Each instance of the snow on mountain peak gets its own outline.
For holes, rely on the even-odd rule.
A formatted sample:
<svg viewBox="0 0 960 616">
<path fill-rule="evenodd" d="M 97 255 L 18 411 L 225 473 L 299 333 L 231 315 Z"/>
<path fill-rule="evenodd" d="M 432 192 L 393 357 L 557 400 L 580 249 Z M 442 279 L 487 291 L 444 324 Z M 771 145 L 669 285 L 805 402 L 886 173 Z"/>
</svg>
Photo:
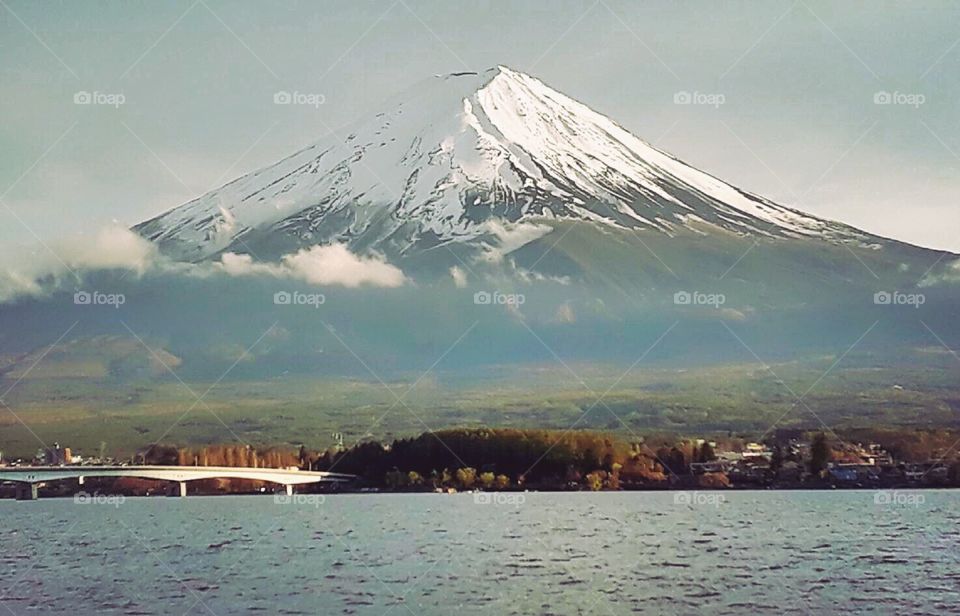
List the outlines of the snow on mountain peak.
<svg viewBox="0 0 960 616">
<path fill-rule="evenodd" d="M 700 233 L 713 227 L 742 234 L 837 237 L 856 235 L 854 230 L 785 208 L 743 192 L 658 150 L 599 113 L 549 87 L 537 79 L 501 65 L 482 72 L 458 72 L 426 79 L 389 103 L 386 109 L 338 134 L 326 136 L 282 161 L 247 175 L 135 228 L 173 258 L 195 261 L 229 250 L 244 253 L 247 241 L 274 241 L 287 249 L 341 241 L 364 250 L 398 253 L 446 242 L 466 242 L 484 235 L 489 220 L 510 223 L 541 218 L 570 219 L 628 228 L 644 228 L 670 233 L 695 225 Z"/>
</svg>

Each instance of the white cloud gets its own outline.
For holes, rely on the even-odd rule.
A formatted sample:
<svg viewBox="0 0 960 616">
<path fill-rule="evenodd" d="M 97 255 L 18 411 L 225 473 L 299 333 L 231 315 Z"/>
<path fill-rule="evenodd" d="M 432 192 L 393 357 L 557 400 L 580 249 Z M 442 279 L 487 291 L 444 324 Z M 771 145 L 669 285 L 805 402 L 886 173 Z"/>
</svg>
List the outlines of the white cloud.
<svg viewBox="0 0 960 616">
<path fill-rule="evenodd" d="M 219 264 L 222 268 L 224 272 L 231 276 L 238 276 L 262 274 L 267 274 L 277 276 L 281 276 L 282 272 L 278 265 L 254 262 L 252 257 L 248 254 L 224 253 Z"/>
<path fill-rule="evenodd" d="M 449 271 L 456 287 L 459 288 L 465 288 L 467 285 L 467 274 L 463 269 L 458 266 L 452 266 Z"/>
<path fill-rule="evenodd" d="M 480 258 L 494 263 L 502 261 L 503 257 L 529 243 L 549 234 L 553 229 L 548 225 L 529 222 L 511 223 L 502 222 L 491 218 L 484 224 L 484 230 L 496 240 L 495 245 L 485 244 L 485 254 Z"/>
<path fill-rule="evenodd" d="M 301 280 L 311 284 L 352 287 L 367 286 L 392 288 L 404 285 L 408 280 L 400 269 L 388 263 L 380 255 L 361 256 L 351 253 L 346 246 L 339 244 L 316 246 L 286 255 L 277 263 L 257 262 L 248 254 L 224 253 L 219 262 L 202 264 L 175 262 L 161 256 L 155 245 L 123 226 L 114 225 L 102 229 L 90 237 L 79 236 L 29 248 L 8 249 L 0 260 L 0 304 L 25 296 L 43 296 L 55 291 L 68 283 L 75 285 L 80 282 L 84 274 L 99 270 L 122 269 L 141 275 L 151 270 L 180 275 L 205 277 L 220 273 L 232 276 L 249 276 L 262 275 Z"/>
<path fill-rule="evenodd" d="M 383 258 L 378 256 L 363 257 L 352 254 L 342 243 L 326 246 L 315 246 L 308 249 L 303 249 L 294 254 L 283 257 L 283 263 L 293 274 L 309 283 L 316 284 L 342 285 L 348 287 L 366 285 L 382 287 L 399 287 L 405 283 L 406 278 L 400 269 L 386 262 Z"/>
<path fill-rule="evenodd" d="M 324 285 L 338 285 L 352 288 L 366 286 L 393 288 L 402 286 L 408 280 L 400 269 L 388 263 L 380 256 L 361 256 L 353 254 L 343 243 L 307 248 L 284 256 L 279 263 L 265 263 L 255 262 L 250 255 L 243 254 L 225 253 L 218 264 L 226 274 L 233 276 L 254 275 L 271 275 L 276 277 L 299 279 L 311 284 Z"/>
<path fill-rule="evenodd" d="M 960 258 L 946 265 L 938 274 L 931 273 L 926 275 L 921 281 L 918 286 L 923 287 L 929 287 L 944 283 L 953 283 L 960 282 Z"/>
<path fill-rule="evenodd" d="M 518 266 L 513 259 L 509 259 L 509 264 L 516 276 L 521 280 L 527 283 L 542 282 L 551 282 L 563 285 L 571 285 L 571 278 L 568 276 L 548 276 L 536 271 L 524 269 Z"/>
<path fill-rule="evenodd" d="M 6 302 L 21 296 L 34 296 L 41 295 L 45 292 L 43 288 L 34 276 L 13 270 L 9 270 L 0 272 L 0 303 Z"/>
<path fill-rule="evenodd" d="M 576 315 L 573 308 L 569 302 L 565 302 L 556 309 L 553 320 L 557 323 L 564 324 L 572 324 L 576 322 Z"/>
<path fill-rule="evenodd" d="M 131 231 L 119 225 L 112 225 L 101 229 L 90 237 L 78 236 L 36 247 L 31 250 L 18 250 L 3 257 L 4 266 L 0 273 L 0 302 L 9 301 L 20 296 L 40 296 L 55 290 L 65 279 L 75 280 L 86 271 L 112 269 L 123 269 L 142 274 L 153 266 L 158 256 L 155 246 Z"/>
<path fill-rule="evenodd" d="M 741 311 L 733 308 L 724 307 L 718 310 L 721 319 L 739 321 L 743 321 L 747 319 L 753 311 L 753 309 L 748 307 Z"/>
<path fill-rule="evenodd" d="M 73 238 L 62 243 L 60 247 L 53 248 L 72 269 L 129 269 L 141 274 L 153 264 L 157 257 L 156 247 L 152 243 L 126 228 L 118 225 L 112 225 L 100 230 L 90 238 Z"/>
</svg>

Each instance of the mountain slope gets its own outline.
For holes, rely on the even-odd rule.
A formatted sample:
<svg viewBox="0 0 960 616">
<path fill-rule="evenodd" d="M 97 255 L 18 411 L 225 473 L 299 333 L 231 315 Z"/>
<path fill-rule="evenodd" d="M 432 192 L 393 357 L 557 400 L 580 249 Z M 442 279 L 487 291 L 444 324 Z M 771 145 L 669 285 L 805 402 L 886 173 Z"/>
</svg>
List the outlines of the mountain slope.
<svg viewBox="0 0 960 616">
<path fill-rule="evenodd" d="M 116 335 L 99 335 L 71 339 L 51 347 L 43 347 L 10 359 L 8 364 L 0 369 L 0 374 L 3 378 L 16 380 L 31 379 L 131 377 L 162 377 L 168 375 L 168 368 L 176 368 L 182 363 L 181 359 L 162 348 L 148 349 L 135 338 Z"/>
<path fill-rule="evenodd" d="M 560 219 L 588 221 L 601 226 L 649 230 L 660 234 L 729 232 L 750 237 L 816 238 L 870 244 L 878 239 L 849 227 L 791 210 L 735 188 L 650 146 L 607 118 L 522 73 L 500 66 L 481 73 L 458 73 L 430 78 L 388 104 L 386 110 L 354 126 L 343 141 L 333 134 L 275 164 L 241 178 L 134 228 L 176 260 L 199 261 L 226 251 L 247 253 L 255 244 L 258 256 L 274 258 L 298 248 L 336 241 L 348 243 L 354 250 L 374 250 L 392 256 L 406 256 L 442 243 L 474 243 L 489 236 L 491 220 L 499 224 L 529 220 Z"/>
</svg>

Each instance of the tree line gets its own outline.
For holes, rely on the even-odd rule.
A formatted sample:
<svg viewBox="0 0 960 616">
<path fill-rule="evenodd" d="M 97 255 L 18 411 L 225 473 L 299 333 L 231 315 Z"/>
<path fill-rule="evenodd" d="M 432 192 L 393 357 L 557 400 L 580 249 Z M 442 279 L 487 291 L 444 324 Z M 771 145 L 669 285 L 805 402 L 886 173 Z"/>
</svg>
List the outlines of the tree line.
<svg viewBox="0 0 960 616">
<path fill-rule="evenodd" d="M 427 432 L 416 437 L 398 439 L 387 445 L 372 441 L 360 443 L 343 451 L 327 451 L 318 456 L 311 465 L 312 469 L 356 474 L 368 483 L 394 489 L 411 488 L 502 489 L 551 485 L 581 484 L 596 489 L 619 487 L 622 482 L 661 482 L 666 480 L 668 472 L 656 458 L 656 454 L 641 443 L 632 443 L 614 435 L 601 432 L 478 428 L 462 428 Z"/>
</svg>

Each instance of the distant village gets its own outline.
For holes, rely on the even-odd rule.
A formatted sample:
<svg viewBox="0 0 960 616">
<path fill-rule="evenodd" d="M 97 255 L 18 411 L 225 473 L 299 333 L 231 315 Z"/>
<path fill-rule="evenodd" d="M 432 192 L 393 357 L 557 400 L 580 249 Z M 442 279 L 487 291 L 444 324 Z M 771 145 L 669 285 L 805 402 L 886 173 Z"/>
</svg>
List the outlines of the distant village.
<svg viewBox="0 0 960 616">
<path fill-rule="evenodd" d="M 358 483 L 340 489 L 368 491 L 450 491 L 479 489 L 598 490 L 684 489 L 691 487 L 714 489 L 882 488 L 960 486 L 960 463 L 946 459 L 949 451 L 929 450 L 926 461 L 899 459 L 877 442 L 851 442 L 815 433 L 776 438 L 766 441 L 683 439 L 672 445 L 617 442 L 613 437 L 585 432 L 566 436 L 562 455 L 527 472 L 527 460 L 515 461 L 514 468 L 506 468 L 524 443 L 524 454 L 539 462 L 538 453 L 528 444 L 540 442 L 545 453 L 558 454 L 549 439 L 550 431 L 476 430 L 451 430 L 445 437 L 460 436 L 462 451 L 476 462 L 465 467 L 441 458 L 425 461 L 426 435 L 385 444 L 366 442 L 345 450 L 341 441 L 325 452 L 270 449 L 258 452 L 247 446 L 212 446 L 194 450 L 155 446 L 124 460 L 105 456 L 102 446 L 97 454 L 84 456 L 58 443 L 38 451 L 32 459 L 0 460 L 1 467 L 88 465 L 208 465 L 286 467 L 319 470 L 334 468 L 360 476 Z M 262 490 L 243 483 L 221 483 L 210 487 L 216 491 Z M 490 438 L 500 443 L 496 448 L 488 449 Z M 447 455 L 432 448 L 430 456 Z"/>
<path fill-rule="evenodd" d="M 770 445 L 747 441 L 739 451 L 718 451 L 716 443 L 699 439 L 693 442 L 702 452 L 705 448 L 708 455 L 701 455 L 699 461 L 692 461 L 684 468 L 701 484 L 712 483 L 720 487 L 771 487 L 775 488 L 812 487 L 816 484 L 840 488 L 879 487 L 892 487 L 906 485 L 945 485 L 950 479 L 951 464 L 946 461 L 935 458 L 925 462 L 910 462 L 899 460 L 877 443 L 822 442 L 821 451 L 817 451 L 817 439 L 812 442 L 793 439 L 782 445 Z"/>
<path fill-rule="evenodd" d="M 0 451 L 0 466 L 55 466 L 78 465 L 110 465 L 129 464 L 129 460 L 119 461 L 111 457 L 105 456 L 102 451 L 98 454 L 85 457 L 76 453 L 69 447 L 61 446 L 59 442 L 54 442 L 50 448 L 39 448 L 32 459 L 19 458 L 7 461 Z"/>
</svg>

